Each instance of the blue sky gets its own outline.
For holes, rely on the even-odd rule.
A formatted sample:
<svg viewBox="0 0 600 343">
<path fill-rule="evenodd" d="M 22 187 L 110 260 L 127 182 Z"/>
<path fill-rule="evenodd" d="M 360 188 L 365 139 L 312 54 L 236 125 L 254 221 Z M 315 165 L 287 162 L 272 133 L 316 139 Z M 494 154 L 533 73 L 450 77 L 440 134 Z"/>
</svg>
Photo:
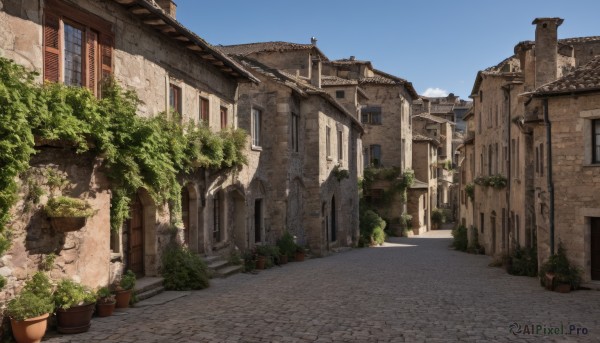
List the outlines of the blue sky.
<svg viewBox="0 0 600 343">
<path fill-rule="evenodd" d="M 317 37 L 319 48 L 331 59 L 347 58 L 352 55 L 358 59 L 371 60 L 376 68 L 411 81 L 419 94 L 423 94 L 428 88 L 437 88 L 467 98 L 470 93 L 477 71 L 496 64 L 513 53 L 514 46 L 521 40 L 534 40 L 534 26 L 530 24 L 535 17 L 560 17 L 566 19 L 559 29 L 559 38 L 600 35 L 600 0 L 470 0 L 460 1 L 324 0 L 291 1 L 287 0 L 174 0 L 177 4 L 177 19 L 212 44 L 234 44 L 270 41 L 284 41 L 309 44 L 311 35 Z"/>
</svg>

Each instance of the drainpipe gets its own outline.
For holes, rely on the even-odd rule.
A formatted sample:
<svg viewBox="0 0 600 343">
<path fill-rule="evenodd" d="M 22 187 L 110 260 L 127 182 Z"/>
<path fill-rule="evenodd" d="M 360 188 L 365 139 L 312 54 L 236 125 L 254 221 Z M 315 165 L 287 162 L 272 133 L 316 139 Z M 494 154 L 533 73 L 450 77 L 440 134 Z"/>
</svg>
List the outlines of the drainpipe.
<svg viewBox="0 0 600 343">
<path fill-rule="evenodd" d="M 554 246 L 555 226 L 554 217 L 555 213 L 554 208 L 554 191 L 552 173 L 552 156 L 551 133 L 551 122 L 549 121 L 548 108 L 548 99 L 543 99 L 543 108 L 544 122 L 546 127 L 546 131 L 547 161 L 547 186 L 549 194 L 549 209 L 550 243 L 550 256 L 554 255 Z"/>
</svg>

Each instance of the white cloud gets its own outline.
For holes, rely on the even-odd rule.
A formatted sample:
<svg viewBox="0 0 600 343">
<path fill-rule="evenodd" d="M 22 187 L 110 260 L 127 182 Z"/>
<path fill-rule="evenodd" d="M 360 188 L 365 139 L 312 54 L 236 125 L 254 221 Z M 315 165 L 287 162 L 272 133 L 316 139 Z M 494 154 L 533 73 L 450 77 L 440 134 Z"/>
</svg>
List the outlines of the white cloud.
<svg viewBox="0 0 600 343">
<path fill-rule="evenodd" d="M 421 95 L 428 97 L 444 97 L 448 96 L 448 92 L 446 90 L 439 88 L 427 88 L 423 94 Z"/>
</svg>

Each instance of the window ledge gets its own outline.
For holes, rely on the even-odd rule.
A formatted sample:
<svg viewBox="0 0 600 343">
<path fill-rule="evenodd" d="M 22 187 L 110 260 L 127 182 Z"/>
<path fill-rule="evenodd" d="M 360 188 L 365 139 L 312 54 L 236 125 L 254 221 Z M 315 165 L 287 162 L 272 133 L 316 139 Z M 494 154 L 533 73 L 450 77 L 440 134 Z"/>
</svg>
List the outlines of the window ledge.
<svg viewBox="0 0 600 343">
<path fill-rule="evenodd" d="M 122 254 L 120 253 L 111 252 L 110 257 L 110 261 L 113 262 L 121 262 L 122 260 Z"/>
<path fill-rule="evenodd" d="M 593 168 L 596 167 L 600 167 L 600 163 L 594 164 L 589 163 L 581 165 L 584 167 L 589 167 Z"/>
<path fill-rule="evenodd" d="M 263 150 L 261 146 L 254 146 L 254 144 L 251 148 L 251 150 L 256 151 L 261 151 Z"/>
</svg>

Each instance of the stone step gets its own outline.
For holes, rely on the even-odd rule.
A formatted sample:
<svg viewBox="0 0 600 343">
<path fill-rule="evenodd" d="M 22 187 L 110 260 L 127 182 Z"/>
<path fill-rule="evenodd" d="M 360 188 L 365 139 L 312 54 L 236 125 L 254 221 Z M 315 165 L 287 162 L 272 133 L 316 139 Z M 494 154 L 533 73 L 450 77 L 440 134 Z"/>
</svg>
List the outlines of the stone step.
<svg viewBox="0 0 600 343">
<path fill-rule="evenodd" d="M 139 294 L 158 288 L 162 288 L 163 283 L 164 279 L 161 277 L 144 277 L 137 280 L 136 281 L 135 290 L 134 288 L 134 293 L 139 295 Z"/>
<path fill-rule="evenodd" d="M 160 286 L 160 287 L 147 290 L 141 293 L 136 293 L 137 300 L 140 301 L 148 299 L 163 292 L 165 290 L 163 286 Z"/>
<path fill-rule="evenodd" d="M 221 258 L 220 256 L 216 255 L 213 255 L 209 256 L 205 256 L 201 257 L 204 262 L 208 265 L 215 261 L 220 260 Z"/>
<path fill-rule="evenodd" d="M 232 275 L 239 273 L 242 271 L 243 267 L 242 265 L 230 265 L 223 268 L 218 269 L 215 273 L 215 277 L 225 278 Z"/>
<path fill-rule="evenodd" d="M 208 268 L 214 270 L 218 270 L 218 269 L 226 267 L 229 263 L 228 261 L 219 259 L 220 260 L 215 260 L 208 264 L 207 265 Z"/>
</svg>

